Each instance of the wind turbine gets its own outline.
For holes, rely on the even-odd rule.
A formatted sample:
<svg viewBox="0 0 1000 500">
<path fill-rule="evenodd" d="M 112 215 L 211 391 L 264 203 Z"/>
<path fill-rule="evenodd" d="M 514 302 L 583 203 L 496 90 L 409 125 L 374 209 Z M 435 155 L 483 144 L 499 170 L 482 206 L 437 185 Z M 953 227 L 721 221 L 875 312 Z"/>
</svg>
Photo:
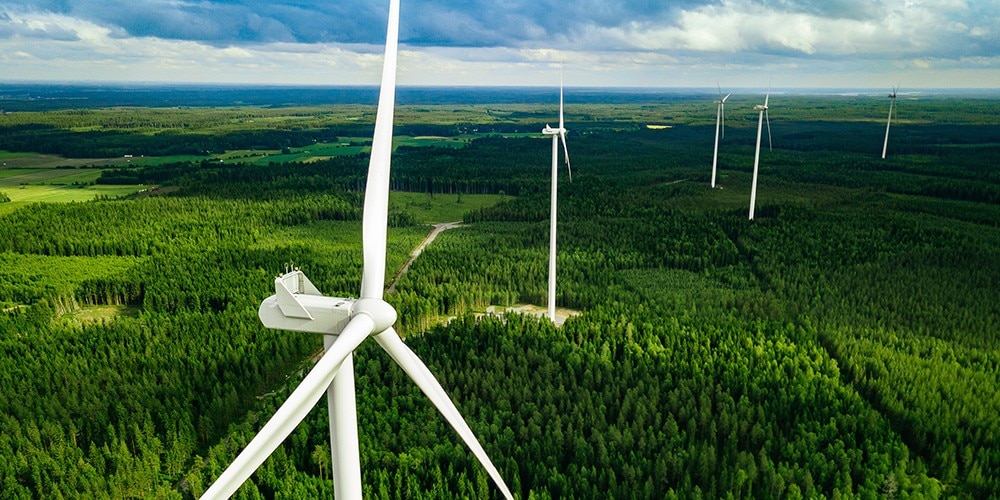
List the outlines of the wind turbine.
<svg viewBox="0 0 1000 500">
<path fill-rule="evenodd" d="M 720 136 L 720 129 L 722 134 L 722 138 L 724 138 L 724 124 L 725 118 L 724 105 L 731 93 L 723 97 L 721 93 L 721 85 L 719 88 L 719 100 L 716 101 L 717 105 L 717 119 L 715 141 L 712 170 L 711 185 L 712 189 L 716 187 L 716 171 L 717 163 L 718 147 Z"/>
<path fill-rule="evenodd" d="M 275 295 L 264 300 L 259 309 L 260 320 L 269 328 L 319 333 L 324 335 L 325 353 L 299 385 L 248 445 L 202 496 L 207 499 L 228 498 L 244 483 L 306 416 L 326 391 L 330 415 L 332 460 L 335 495 L 341 499 L 359 499 L 362 493 L 352 353 L 370 335 L 424 392 L 466 443 L 506 497 L 511 500 L 512 495 L 478 441 L 444 390 L 423 362 L 402 341 L 392 327 L 397 317 L 396 311 L 383 298 L 385 271 L 389 179 L 393 122 L 399 19 L 399 0 L 390 0 L 384 65 L 364 203 L 362 228 L 363 266 L 360 300 L 323 296 L 301 270 L 295 269 L 275 278 Z"/>
<path fill-rule="evenodd" d="M 557 191 L 558 169 L 558 153 L 560 139 L 563 145 L 565 161 L 567 167 L 570 182 L 572 182 L 572 174 L 566 140 L 566 130 L 564 126 L 564 115 L 563 86 L 561 77 L 560 86 L 559 128 L 554 129 L 547 124 L 541 133 L 552 136 L 551 187 L 550 226 L 550 242 L 547 315 L 551 321 L 555 321 L 556 270 L 557 224 Z"/>
<path fill-rule="evenodd" d="M 890 106 L 887 124 L 886 131 L 882 154 L 882 159 L 886 159 L 887 148 L 889 136 L 889 132 L 894 108 L 894 104 L 896 99 L 898 90 L 898 86 L 894 86 L 891 94 L 889 94 L 890 102 Z"/>
<path fill-rule="evenodd" d="M 772 150 L 771 136 L 771 132 L 769 124 L 768 109 L 768 105 L 770 86 L 769 85 L 764 104 L 755 106 L 754 109 L 759 111 L 759 115 L 756 146 L 754 164 L 749 214 L 749 221 L 754 219 L 759 160 L 760 148 L 761 144 L 762 126 L 766 120 L 767 126 L 769 142 L 769 151 Z"/>
</svg>

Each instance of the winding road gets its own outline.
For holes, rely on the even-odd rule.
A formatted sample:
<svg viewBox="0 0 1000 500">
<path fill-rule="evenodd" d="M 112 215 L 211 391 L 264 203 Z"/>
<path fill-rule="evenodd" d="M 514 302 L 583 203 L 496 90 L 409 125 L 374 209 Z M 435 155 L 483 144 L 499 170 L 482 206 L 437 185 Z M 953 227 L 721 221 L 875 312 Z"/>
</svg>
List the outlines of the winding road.
<svg viewBox="0 0 1000 500">
<path fill-rule="evenodd" d="M 444 231 L 456 228 L 462 225 L 459 220 L 454 222 L 449 222 L 436 224 L 432 225 L 434 229 L 427 235 L 421 243 L 414 248 L 405 264 L 395 273 L 386 291 L 389 294 L 394 293 L 398 281 L 408 270 L 410 266 L 414 261 L 422 252 L 426 246 L 436 239 L 437 236 Z"/>
</svg>

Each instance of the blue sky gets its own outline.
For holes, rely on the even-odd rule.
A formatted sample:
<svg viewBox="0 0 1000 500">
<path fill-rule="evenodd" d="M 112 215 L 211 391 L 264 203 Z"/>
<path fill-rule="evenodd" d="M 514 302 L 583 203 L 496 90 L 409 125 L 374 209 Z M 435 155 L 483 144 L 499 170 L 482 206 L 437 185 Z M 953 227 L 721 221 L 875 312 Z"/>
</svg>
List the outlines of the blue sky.
<svg viewBox="0 0 1000 500">
<path fill-rule="evenodd" d="M 959 87 L 1000 88 L 1000 0 L 408 0 L 402 0 L 400 83 L 412 85 L 551 85 L 558 82 L 559 65 L 564 65 L 566 85 L 682 87 L 763 87 L 770 76 L 776 87 L 886 87 L 901 82 L 904 88 Z M 0 81 L 130 81 L 333 85 L 378 83 L 388 0 L 17 0 L 0 0 Z"/>
</svg>

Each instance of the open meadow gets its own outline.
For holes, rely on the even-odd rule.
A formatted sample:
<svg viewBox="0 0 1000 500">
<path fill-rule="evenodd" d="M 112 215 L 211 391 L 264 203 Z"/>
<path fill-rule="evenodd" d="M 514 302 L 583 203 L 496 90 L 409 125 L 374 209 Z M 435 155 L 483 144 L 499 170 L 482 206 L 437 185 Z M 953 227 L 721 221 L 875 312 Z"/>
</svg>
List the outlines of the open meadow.
<svg viewBox="0 0 1000 500">
<path fill-rule="evenodd" d="M 880 158 L 888 103 L 884 96 L 771 94 L 769 114 L 774 149 L 761 151 L 755 220 L 748 218 L 759 95 L 734 95 L 727 103 L 727 129 L 719 148 L 719 188 L 709 187 L 716 113 L 712 95 L 665 96 L 608 104 L 574 101 L 569 91 L 566 112 L 573 182 L 560 162 L 557 305 L 577 313 L 558 327 L 534 314 L 484 315 L 516 305 L 527 311 L 546 305 L 551 143 L 539 131 L 557 120 L 557 106 L 517 104 L 415 104 L 399 106 L 391 183 L 387 281 L 436 222 L 463 221 L 428 245 L 386 299 L 400 313 L 396 328 L 445 387 L 518 498 L 987 498 L 1000 496 L 1000 211 L 1000 104 L 986 98 L 914 94 L 900 99 L 885 161 Z M 18 111 L 0 114 L 0 191 L 10 200 L 0 207 L 0 497 L 198 497 L 308 371 L 323 341 L 314 335 L 266 330 L 256 311 L 283 269 L 300 267 L 326 295 L 357 296 L 361 264 L 360 221 L 374 109 L 367 105 Z M 425 397 L 369 342 L 355 356 L 364 494 L 380 498 L 498 498 L 485 473 Z M 329 497 L 331 493 L 326 405 L 321 403 L 237 494 L 236 498 Z"/>
</svg>

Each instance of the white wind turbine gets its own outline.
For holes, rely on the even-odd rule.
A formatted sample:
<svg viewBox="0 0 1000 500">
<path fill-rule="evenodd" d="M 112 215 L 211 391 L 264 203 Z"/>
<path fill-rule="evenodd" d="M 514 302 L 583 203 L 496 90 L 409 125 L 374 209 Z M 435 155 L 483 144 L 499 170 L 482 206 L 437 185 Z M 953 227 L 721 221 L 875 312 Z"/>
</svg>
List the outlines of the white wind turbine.
<svg viewBox="0 0 1000 500">
<path fill-rule="evenodd" d="M 712 189 L 716 187 L 716 173 L 717 165 L 718 147 L 720 136 L 720 131 L 721 129 L 722 138 L 724 138 L 724 131 L 725 115 L 724 106 L 731 93 L 723 97 L 721 93 L 721 85 L 719 88 L 719 100 L 716 101 L 717 105 L 717 117 L 715 141 L 712 169 L 711 185 Z"/>
<path fill-rule="evenodd" d="M 572 182 L 572 174 L 565 135 L 567 131 L 564 126 L 564 116 L 563 85 L 560 81 L 560 96 L 559 127 L 555 129 L 547 124 L 541 133 L 552 136 L 551 189 L 550 224 L 550 241 L 547 314 L 551 321 L 555 321 L 556 270 L 557 228 L 557 191 L 558 169 L 558 152 L 561 139 L 570 182 Z"/>
<path fill-rule="evenodd" d="M 771 137 L 771 132 L 769 124 L 768 109 L 768 105 L 770 86 L 769 85 L 764 104 L 755 106 L 754 109 L 759 111 L 759 115 L 754 165 L 750 203 L 749 216 L 749 220 L 754 220 L 757 182 L 761 141 L 763 123 L 766 121 L 769 141 L 769 150 L 772 150 Z"/>
<path fill-rule="evenodd" d="M 306 416 L 326 392 L 328 397 L 335 496 L 340 499 L 359 499 L 362 494 L 352 352 L 370 335 L 424 392 L 466 443 L 508 500 L 513 497 L 496 469 L 453 403 L 428 368 L 402 341 L 392 327 L 397 317 L 395 310 L 383 300 L 385 269 L 388 199 L 399 19 L 399 0 L 390 0 L 385 56 L 363 213 L 363 273 L 360 299 L 324 297 L 300 270 L 295 269 L 274 279 L 276 294 L 263 300 L 258 313 L 264 325 L 270 328 L 320 333 L 324 335 L 325 354 L 249 444 L 201 497 L 206 499 L 228 498 L 246 481 Z"/>
<path fill-rule="evenodd" d="M 890 106 L 883 149 L 882 154 L 882 159 L 886 159 L 887 148 L 889 136 L 889 132 L 893 114 L 894 108 L 894 104 L 897 97 L 898 86 L 894 86 L 891 94 L 889 94 L 890 102 Z"/>
</svg>

